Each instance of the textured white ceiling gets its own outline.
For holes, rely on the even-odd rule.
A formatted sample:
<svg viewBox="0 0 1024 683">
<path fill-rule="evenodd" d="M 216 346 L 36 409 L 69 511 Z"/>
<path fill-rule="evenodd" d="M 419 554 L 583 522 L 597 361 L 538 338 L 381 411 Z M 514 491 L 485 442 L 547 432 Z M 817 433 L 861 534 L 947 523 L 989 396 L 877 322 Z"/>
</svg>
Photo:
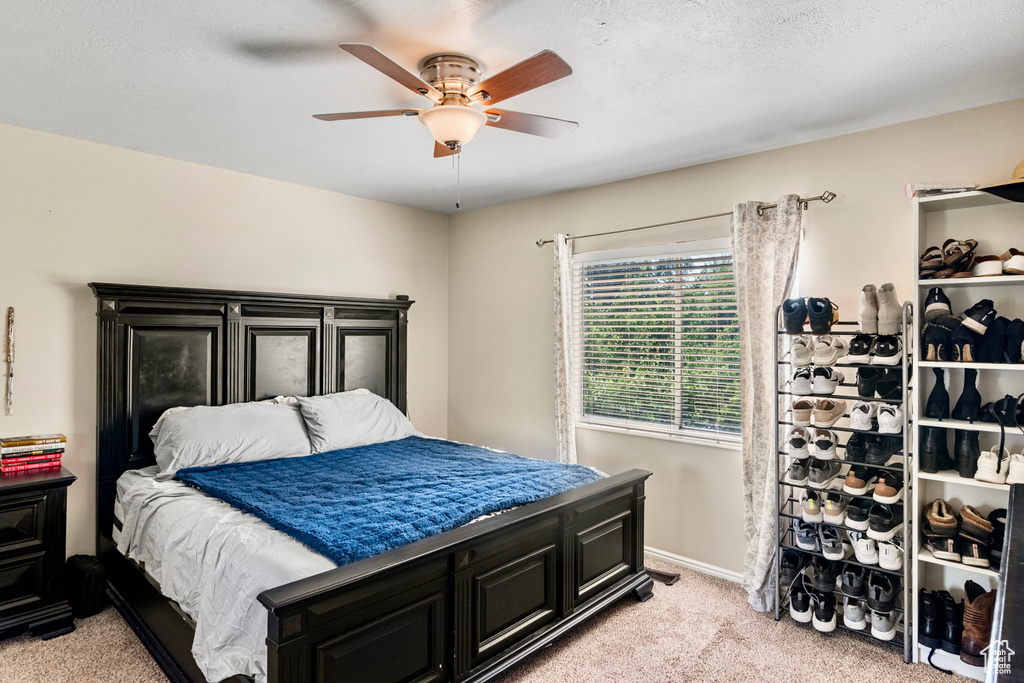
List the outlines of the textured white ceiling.
<svg viewBox="0 0 1024 683">
<path fill-rule="evenodd" d="M 0 4 L 0 121 L 253 174 L 446 213 L 455 212 L 455 174 L 451 159 L 433 159 L 431 135 L 416 119 L 403 117 L 326 123 L 310 118 L 316 113 L 424 106 L 427 102 L 336 47 L 339 42 L 369 42 L 415 73 L 422 57 L 446 50 L 477 57 L 491 75 L 547 47 L 557 52 L 575 69 L 572 76 L 502 103 L 500 107 L 579 121 L 579 130 L 564 140 L 551 140 L 485 127 L 464 150 L 461 165 L 463 210 L 606 182 L 1024 96 L 1024 3 L 1019 0 L 788 0 L 259 0 L 173 0 L 167 3 L 132 0 L 10 0 Z"/>
</svg>

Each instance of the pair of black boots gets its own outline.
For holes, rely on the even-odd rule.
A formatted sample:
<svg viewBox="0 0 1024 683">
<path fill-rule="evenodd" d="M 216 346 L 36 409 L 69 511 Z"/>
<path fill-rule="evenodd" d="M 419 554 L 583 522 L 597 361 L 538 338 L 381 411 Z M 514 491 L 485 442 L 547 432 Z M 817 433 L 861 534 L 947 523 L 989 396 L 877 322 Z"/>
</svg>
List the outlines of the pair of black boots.
<svg viewBox="0 0 1024 683">
<path fill-rule="evenodd" d="M 963 631 L 963 617 L 964 603 L 955 601 L 948 591 L 928 591 L 922 587 L 920 591 L 919 610 L 919 642 L 926 647 L 942 650 L 959 656 Z"/>
<path fill-rule="evenodd" d="M 977 470 L 977 462 L 980 455 L 979 432 L 954 429 L 954 449 L 952 458 L 948 446 L 947 429 L 935 427 L 921 427 L 921 469 L 925 472 L 934 473 L 940 470 L 957 469 L 961 477 L 972 478 Z M 949 418 L 973 422 L 979 419 L 982 398 L 976 387 L 977 369 L 965 369 L 963 390 L 952 412 L 949 408 L 950 400 L 944 381 L 944 369 L 934 367 L 935 385 L 926 404 L 925 417 L 940 420 Z"/>
</svg>

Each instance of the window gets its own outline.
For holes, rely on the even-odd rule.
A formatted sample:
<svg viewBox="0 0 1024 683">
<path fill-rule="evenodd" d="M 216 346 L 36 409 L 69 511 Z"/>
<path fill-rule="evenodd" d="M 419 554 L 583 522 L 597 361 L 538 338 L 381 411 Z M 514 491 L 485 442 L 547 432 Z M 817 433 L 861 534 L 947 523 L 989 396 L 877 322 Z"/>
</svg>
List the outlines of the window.
<svg viewBox="0 0 1024 683">
<path fill-rule="evenodd" d="M 599 423 L 733 441 L 740 433 L 739 344 L 733 264 L 729 239 L 689 243 L 687 252 L 660 253 L 648 249 L 576 255 L 574 267 L 574 340 L 576 356 L 577 416 L 584 423 Z"/>
</svg>

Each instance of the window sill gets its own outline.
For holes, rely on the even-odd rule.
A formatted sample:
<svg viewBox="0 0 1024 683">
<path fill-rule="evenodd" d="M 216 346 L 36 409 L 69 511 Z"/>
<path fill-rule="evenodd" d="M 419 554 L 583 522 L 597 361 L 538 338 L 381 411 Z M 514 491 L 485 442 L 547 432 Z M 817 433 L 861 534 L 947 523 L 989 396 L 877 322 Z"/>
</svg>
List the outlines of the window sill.
<svg viewBox="0 0 1024 683">
<path fill-rule="evenodd" d="M 732 438 L 728 436 L 704 438 L 693 434 L 678 432 L 671 432 L 614 425 L 577 420 L 575 424 L 576 428 L 610 432 L 635 436 L 680 442 L 709 447 L 735 451 L 741 451 L 742 447 L 740 437 Z"/>
</svg>

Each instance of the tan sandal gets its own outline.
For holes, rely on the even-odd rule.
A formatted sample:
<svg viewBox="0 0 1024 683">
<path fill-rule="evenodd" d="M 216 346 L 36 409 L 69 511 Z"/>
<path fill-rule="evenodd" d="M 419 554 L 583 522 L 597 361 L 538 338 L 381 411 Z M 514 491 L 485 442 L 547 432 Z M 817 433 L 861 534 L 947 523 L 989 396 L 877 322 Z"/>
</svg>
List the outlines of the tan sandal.
<svg viewBox="0 0 1024 683">
<path fill-rule="evenodd" d="M 978 244 L 977 240 L 971 239 L 961 241 L 951 239 L 944 241 L 942 249 L 944 265 L 957 271 L 965 270 L 960 265 L 972 255 Z"/>
</svg>

